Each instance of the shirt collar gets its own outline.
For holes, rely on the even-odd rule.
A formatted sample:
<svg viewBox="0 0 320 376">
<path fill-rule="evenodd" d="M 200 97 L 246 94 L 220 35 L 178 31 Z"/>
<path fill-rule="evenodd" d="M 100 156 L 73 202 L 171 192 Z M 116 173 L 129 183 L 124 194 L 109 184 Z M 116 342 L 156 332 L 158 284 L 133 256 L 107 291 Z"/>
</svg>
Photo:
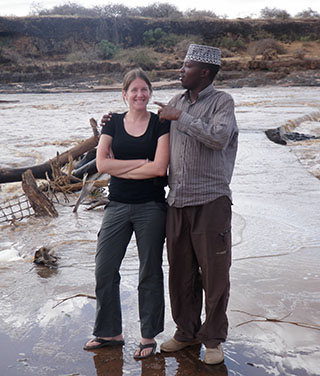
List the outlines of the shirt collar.
<svg viewBox="0 0 320 376">
<path fill-rule="evenodd" d="M 200 99 L 205 97 L 212 93 L 214 93 L 216 90 L 213 84 L 209 84 L 207 87 L 200 92 L 199 92 L 198 96 L 194 103 Z M 186 100 L 190 101 L 189 96 L 189 90 L 187 90 L 181 94 L 181 98 L 185 97 Z"/>
</svg>

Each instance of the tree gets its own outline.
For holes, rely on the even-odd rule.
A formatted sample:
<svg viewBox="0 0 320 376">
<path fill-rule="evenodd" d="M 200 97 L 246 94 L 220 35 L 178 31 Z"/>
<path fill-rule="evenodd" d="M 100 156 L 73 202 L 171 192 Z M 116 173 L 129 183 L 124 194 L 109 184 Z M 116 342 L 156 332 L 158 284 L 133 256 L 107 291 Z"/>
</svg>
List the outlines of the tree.
<svg viewBox="0 0 320 376">
<path fill-rule="evenodd" d="M 42 3 L 33 3 L 32 6 L 31 10 L 32 14 L 43 15 L 50 15 L 79 16 L 94 16 L 96 15 L 94 10 L 86 8 L 83 6 L 73 2 L 70 1 L 60 5 L 55 6 L 51 9 L 44 9 L 41 4 Z"/>
<path fill-rule="evenodd" d="M 104 6 L 95 6 L 94 9 L 96 11 L 97 15 L 107 17 L 126 17 L 131 15 L 131 9 L 128 7 L 122 4 L 111 4 L 111 3 Z"/>
<path fill-rule="evenodd" d="M 184 13 L 185 16 L 188 17 L 192 18 L 192 17 L 196 18 L 195 17 L 201 18 L 204 17 L 217 18 L 221 18 L 212 11 L 208 10 L 199 10 L 192 8 L 194 9 L 187 9 Z"/>
<path fill-rule="evenodd" d="M 290 18 L 290 14 L 285 10 L 282 10 L 277 8 L 273 8 L 265 7 L 260 12 L 260 17 L 266 19 L 286 19 Z"/>
<path fill-rule="evenodd" d="M 317 13 L 319 12 L 312 10 L 309 6 L 309 8 L 298 13 L 295 17 L 300 18 L 318 18 L 320 17 L 320 13 Z"/>
<path fill-rule="evenodd" d="M 167 18 L 180 17 L 182 16 L 182 12 L 178 11 L 177 7 L 168 3 L 154 3 L 150 5 L 145 7 L 138 7 L 137 10 L 140 14 L 140 15 L 144 17 L 157 18 Z"/>
</svg>

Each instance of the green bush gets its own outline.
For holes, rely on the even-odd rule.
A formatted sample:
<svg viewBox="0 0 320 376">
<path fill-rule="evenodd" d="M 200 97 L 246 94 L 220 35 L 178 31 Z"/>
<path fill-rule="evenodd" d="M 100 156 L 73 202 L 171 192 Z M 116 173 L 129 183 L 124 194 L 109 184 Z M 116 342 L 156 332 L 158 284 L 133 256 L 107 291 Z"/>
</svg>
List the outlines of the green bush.
<svg viewBox="0 0 320 376">
<path fill-rule="evenodd" d="M 148 30 L 143 33 L 143 40 L 145 45 L 149 45 L 150 46 L 154 44 L 155 42 L 155 40 L 153 30 Z"/>
<path fill-rule="evenodd" d="M 155 29 L 150 29 L 144 32 L 143 35 L 143 39 L 144 43 L 146 46 L 155 47 L 173 47 L 177 45 L 184 37 L 173 33 L 168 33 L 164 32 L 161 28 L 157 28 Z"/>
<path fill-rule="evenodd" d="M 103 59 L 109 59 L 113 57 L 119 49 L 119 46 L 118 46 L 107 40 L 101 40 L 99 44 L 99 49 L 100 55 L 102 58 Z"/>
<path fill-rule="evenodd" d="M 161 42 L 162 38 L 167 34 L 160 28 L 155 28 L 157 29 L 150 29 L 143 33 L 143 36 L 144 44 L 148 46 L 157 46 L 162 43 Z"/>
</svg>

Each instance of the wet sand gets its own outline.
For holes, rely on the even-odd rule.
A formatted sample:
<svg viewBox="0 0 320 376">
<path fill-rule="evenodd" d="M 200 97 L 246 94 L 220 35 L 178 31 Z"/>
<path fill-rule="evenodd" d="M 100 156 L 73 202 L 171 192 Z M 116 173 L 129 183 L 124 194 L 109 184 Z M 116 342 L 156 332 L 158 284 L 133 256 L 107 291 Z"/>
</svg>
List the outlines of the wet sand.
<svg viewBox="0 0 320 376">
<path fill-rule="evenodd" d="M 320 241 L 320 181 L 308 172 L 296 156 L 294 146 L 286 147 L 271 143 L 262 131 L 320 108 L 318 92 L 310 93 L 306 88 L 296 92 L 301 102 L 288 98 L 293 91 L 265 93 L 257 89 L 251 93 L 234 90 L 240 127 L 239 152 L 232 185 L 233 195 L 233 264 L 231 270 L 231 293 L 228 311 L 230 326 L 228 339 L 224 345 L 225 361 L 221 365 L 207 366 L 203 363 L 204 347 L 199 345 L 173 354 L 160 353 L 159 344 L 173 335 L 175 326 L 171 319 L 167 287 L 168 267 L 165 252 L 164 263 L 166 302 L 165 331 L 157 337 L 158 346 L 156 356 L 142 361 L 133 360 L 133 355 L 140 338 L 137 302 L 137 257 L 135 245 L 132 240 L 122 267 L 121 293 L 125 344 L 122 348 L 102 349 L 92 352 L 82 351 L 82 346 L 91 336 L 95 312 L 95 300 L 82 297 L 70 299 L 56 306 L 62 299 L 79 293 L 94 295 L 94 259 L 96 235 L 103 212 L 102 208 L 87 212 L 83 205 L 75 216 L 72 212 L 72 204 L 77 197 L 70 197 L 70 202 L 63 202 L 57 206 L 59 217 L 51 220 L 31 218 L 14 226 L 1 226 L 0 256 L 6 251 L 13 259 L 0 262 L 0 348 L 0 374 L 4 376 L 109 375 L 158 376 L 226 375 L 249 376 L 277 375 L 284 376 L 319 376 L 320 342 L 319 318 L 320 304 L 320 268 L 319 263 Z M 34 266 L 31 262 L 33 249 L 47 244 L 52 246 L 60 258 L 58 270 L 50 270 Z M 14 188 L 1 191 L 1 198 L 7 197 Z M 36 141 L 27 139 L 21 153 L 31 144 Z M 304 327 L 302 323 L 313 324 L 314 328 Z M 49 153 L 57 147 L 49 144 Z M 20 124 L 17 113 L 13 119 Z M 289 323 L 274 321 L 281 318 Z M 84 117 L 89 115 L 83 107 Z M 30 155 L 28 165 L 34 156 Z M 10 150 L 20 149 L 12 146 Z"/>
</svg>

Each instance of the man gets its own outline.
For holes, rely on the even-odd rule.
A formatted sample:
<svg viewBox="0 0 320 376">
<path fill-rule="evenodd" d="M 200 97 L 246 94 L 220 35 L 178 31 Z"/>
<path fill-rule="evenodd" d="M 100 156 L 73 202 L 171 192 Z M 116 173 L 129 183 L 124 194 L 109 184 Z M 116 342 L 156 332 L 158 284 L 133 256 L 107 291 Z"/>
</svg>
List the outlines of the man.
<svg viewBox="0 0 320 376">
<path fill-rule="evenodd" d="M 160 106 L 159 113 L 160 119 L 171 120 L 169 186 L 167 224 L 167 246 L 169 265 L 169 287 L 172 315 L 177 327 L 174 337 L 161 345 L 161 350 L 167 352 L 177 351 L 202 342 L 206 348 L 204 362 L 208 364 L 217 364 L 223 361 L 224 356 L 221 344 L 227 338 L 228 322 L 226 313 L 230 289 L 229 272 L 231 264 L 231 191 L 229 187 L 234 167 L 237 149 L 238 131 L 234 113 L 234 101 L 230 95 L 214 88 L 213 81 L 221 65 L 220 49 L 214 47 L 191 44 L 180 72 L 182 86 L 187 90 L 182 94 L 177 95 L 166 105 L 156 103 Z M 201 322 L 203 289 L 205 293 L 205 321 Z"/>
</svg>

